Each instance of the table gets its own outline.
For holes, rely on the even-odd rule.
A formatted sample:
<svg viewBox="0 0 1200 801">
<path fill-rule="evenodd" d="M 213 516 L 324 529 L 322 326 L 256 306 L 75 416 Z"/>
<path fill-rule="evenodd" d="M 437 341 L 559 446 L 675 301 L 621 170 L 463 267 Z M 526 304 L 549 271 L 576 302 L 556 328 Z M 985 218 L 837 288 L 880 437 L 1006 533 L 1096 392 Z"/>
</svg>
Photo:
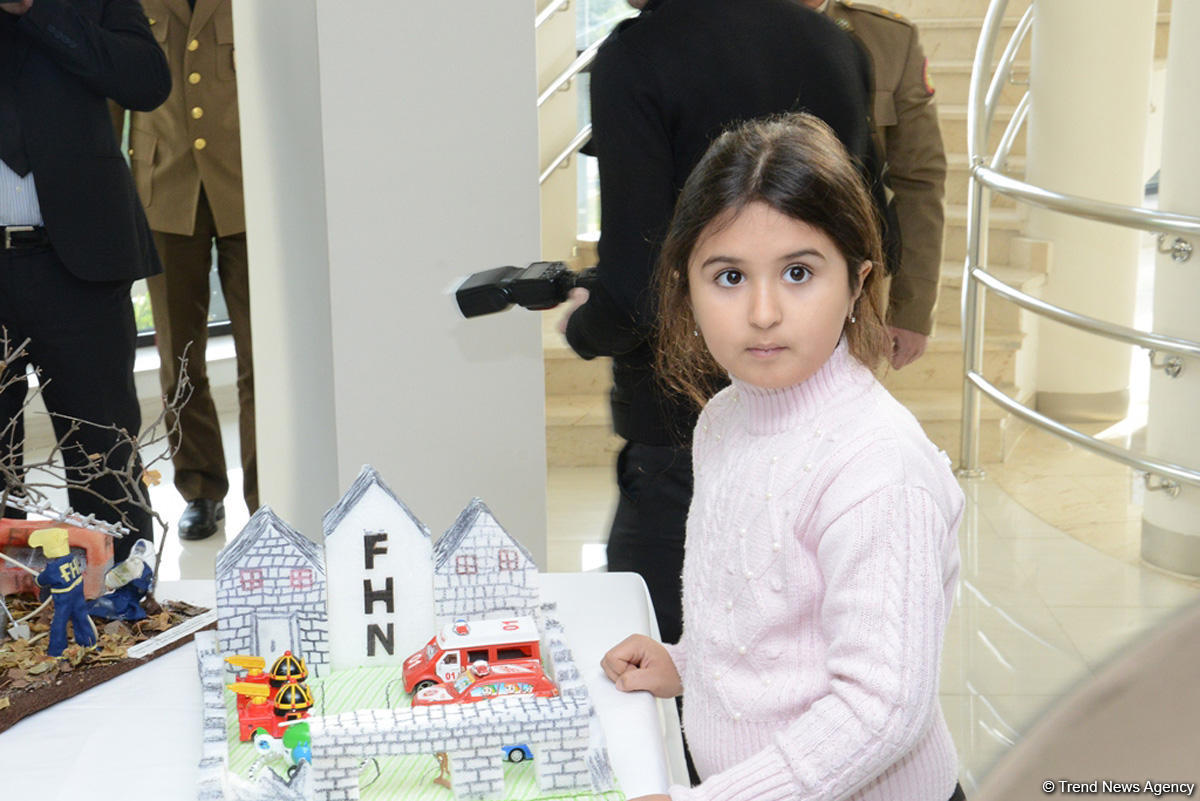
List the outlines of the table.
<svg viewBox="0 0 1200 801">
<path fill-rule="evenodd" d="M 0 736 L 0 794 L 6 799 L 84 801 L 148 797 L 169 801 L 195 798 L 200 744 L 201 701 L 194 647 L 190 643 L 147 664 L 18 723 Z M 540 574 L 543 601 L 555 601 L 571 647 L 591 691 L 605 734 L 614 770 L 628 797 L 664 791 L 668 783 L 687 783 L 674 701 L 657 701 L 645 693 L 621 693 L 607 680 L 598 664 L 606 649 L 630 633 L 658 634 L 643 581 L 637 575 L 626 573 Z M 214 589 L 212 581 L 162 582 L 156 595 L 211 607 Z"/>
</svg>

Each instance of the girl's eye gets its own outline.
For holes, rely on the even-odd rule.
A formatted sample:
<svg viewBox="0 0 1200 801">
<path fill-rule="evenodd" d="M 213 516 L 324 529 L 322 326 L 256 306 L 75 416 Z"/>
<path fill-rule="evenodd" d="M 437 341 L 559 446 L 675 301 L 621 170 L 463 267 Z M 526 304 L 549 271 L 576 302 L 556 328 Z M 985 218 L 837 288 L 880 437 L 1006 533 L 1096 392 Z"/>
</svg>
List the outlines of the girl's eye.
<svg viewBox="0 0 1200 801">
<path fill-rule="evenodd" d="M 812 276 L 811 269 L 799 264 L 789 266 L 785 271 L 785 280 L 797 284 L 806 282 Z"/>
<path fill-rule="evenodd" d="M 743 275 L 740 271 L 731 269 L 720 272 L 715 278 L 716 283 L 720 286 L 729 287 L 736 286 L 742 283 L 744 279 Z"/>
</svg>

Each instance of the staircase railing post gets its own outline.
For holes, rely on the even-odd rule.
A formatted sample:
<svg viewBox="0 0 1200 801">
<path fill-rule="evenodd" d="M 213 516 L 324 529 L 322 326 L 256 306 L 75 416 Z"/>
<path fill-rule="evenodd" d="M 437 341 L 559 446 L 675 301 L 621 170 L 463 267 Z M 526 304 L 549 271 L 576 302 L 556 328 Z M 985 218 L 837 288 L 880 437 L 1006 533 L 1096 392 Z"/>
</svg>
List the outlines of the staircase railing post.
<svg viewBox="0 0 1200 801">
<path fill-rule="evenodd" d="M 970 380 L 970 375 L 981 372 L 983 359 L 985 298 L 972 274 L 974 269 L 983 265 L 986 257 L 986 224 L 984 186 L 972 174 L 969 183 L 967 222 L 967 255 L 964 265 L 962 297 L 963 355 L 963 405 L 960 442 L 960 460 L 957 475 L 967 478 L 980 478 L 985 474 L 980 465 L 979 450 L 979 437 L 981 410 L 981 398 L 979 390 Z"/>
</svg>

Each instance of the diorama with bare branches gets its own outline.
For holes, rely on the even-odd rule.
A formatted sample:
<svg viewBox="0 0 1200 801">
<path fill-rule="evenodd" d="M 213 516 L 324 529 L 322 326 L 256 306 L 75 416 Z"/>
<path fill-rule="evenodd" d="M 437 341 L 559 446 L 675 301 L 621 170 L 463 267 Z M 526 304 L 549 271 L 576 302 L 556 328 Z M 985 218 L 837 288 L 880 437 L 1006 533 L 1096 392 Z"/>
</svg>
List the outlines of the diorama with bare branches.
<svg viewBox="0 0 1200 801">
<path fill-rule="evenodd" d="M 16 342 L 0 327 L 0 395 L 19 392 L 23 399 L 18 413 L 0 422 L 0 512 L 23 511 L 37 527 L 65 526 L 87 529 L 115 538 L 138 536 L 131 515 L 146 516 L 159 531 L 151 581 L 140 604 L 147 617 L 134 623 L 115 619 L 99 628 L 99 641 L 90 649 L 71 644 L 57 659 L 46 656 L 44 642 L 52 610 L 47 599 L 0 595 L 0 732 L 26 715 L 136 666 L 143 659 L 130 657 L 136 647 L 146 652 L 145 643 L 206 610 L 179 603 L 160 604 L 153 595 L 169 524 L 150 504 L 148 488 L 162 478 L 157 466 L 171 457 L 178 440 L 179 411 L 190 397 L 186 352 L 181 364 L 179 383 L 172 398 L 163 398 L 162 409 L 138 431 L 65 415 L 51 414 L 54 433 L 49 447 L 31 456 L 25 449 L 25 417 L 35 415 L 36 400 L 52 380 L 35 369 L 36 386 L 32 388 L 24 367 L 30 356 L 30 340 Z M 64 494 L 89 500 L 89 506 L 104 511 L 85 515 L 58 500 Z M 23 562 L 0 552 L 0 566 L 12 564 L 29 573 L 38 573 L 30 558 Z M 79 454 L 81 434 L 89 442 L 103 441 L 105 446 L 95 452 Z"/>
</svg>

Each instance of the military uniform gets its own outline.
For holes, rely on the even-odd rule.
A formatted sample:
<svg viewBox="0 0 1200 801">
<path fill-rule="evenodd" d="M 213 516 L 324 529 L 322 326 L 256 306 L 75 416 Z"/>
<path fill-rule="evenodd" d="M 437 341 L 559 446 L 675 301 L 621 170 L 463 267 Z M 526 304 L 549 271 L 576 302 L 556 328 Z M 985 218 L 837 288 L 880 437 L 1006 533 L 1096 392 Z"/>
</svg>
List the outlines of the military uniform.
<svg viewBox="0 0 1200 801">
<path fill-rule="evenodd" d="M 874 69 L 873 110 L 877 145 L 886 158 L 902 242 L 901 262 L 891 281 L 888 323 L 896 327 L 924 334 L 931 333 L 939 285 L 944 219 L 943 199 L 947 165 L 928 66 L 915 25 L 899 15 L 878 7 L 842 0 L 829 0 L 823 12 L 858 39 L 869 53 Z"/>
<path fill-rule="evenodd" d="M 254 422 L 254 397 L 239 118 L 231 0 L 194 0 L 194 10 L 188 0 L 142 0 L 151 31 L 168 58 L 174 85 L 168 101 L 153 112 L 133 113 L 130 128 L 130 163 L 164 267 L 164 274 L 148 282 L 161 361 L 160 377 L 164 392 L 171 398 L 179 381 L 179 360 L 188 344 L 188 375 L 195 389 L 180 415 L 180 439 L 174 461 L 176 486 L 186 500 L 222 500 L 229 488 L 219 423 L 206 376 L 205 359 L 212 246 L 216 243 L 219 274 L 236 345 L 240 444 L 246 502 L 251 512 L 258 506 Z"/>
</svg>

